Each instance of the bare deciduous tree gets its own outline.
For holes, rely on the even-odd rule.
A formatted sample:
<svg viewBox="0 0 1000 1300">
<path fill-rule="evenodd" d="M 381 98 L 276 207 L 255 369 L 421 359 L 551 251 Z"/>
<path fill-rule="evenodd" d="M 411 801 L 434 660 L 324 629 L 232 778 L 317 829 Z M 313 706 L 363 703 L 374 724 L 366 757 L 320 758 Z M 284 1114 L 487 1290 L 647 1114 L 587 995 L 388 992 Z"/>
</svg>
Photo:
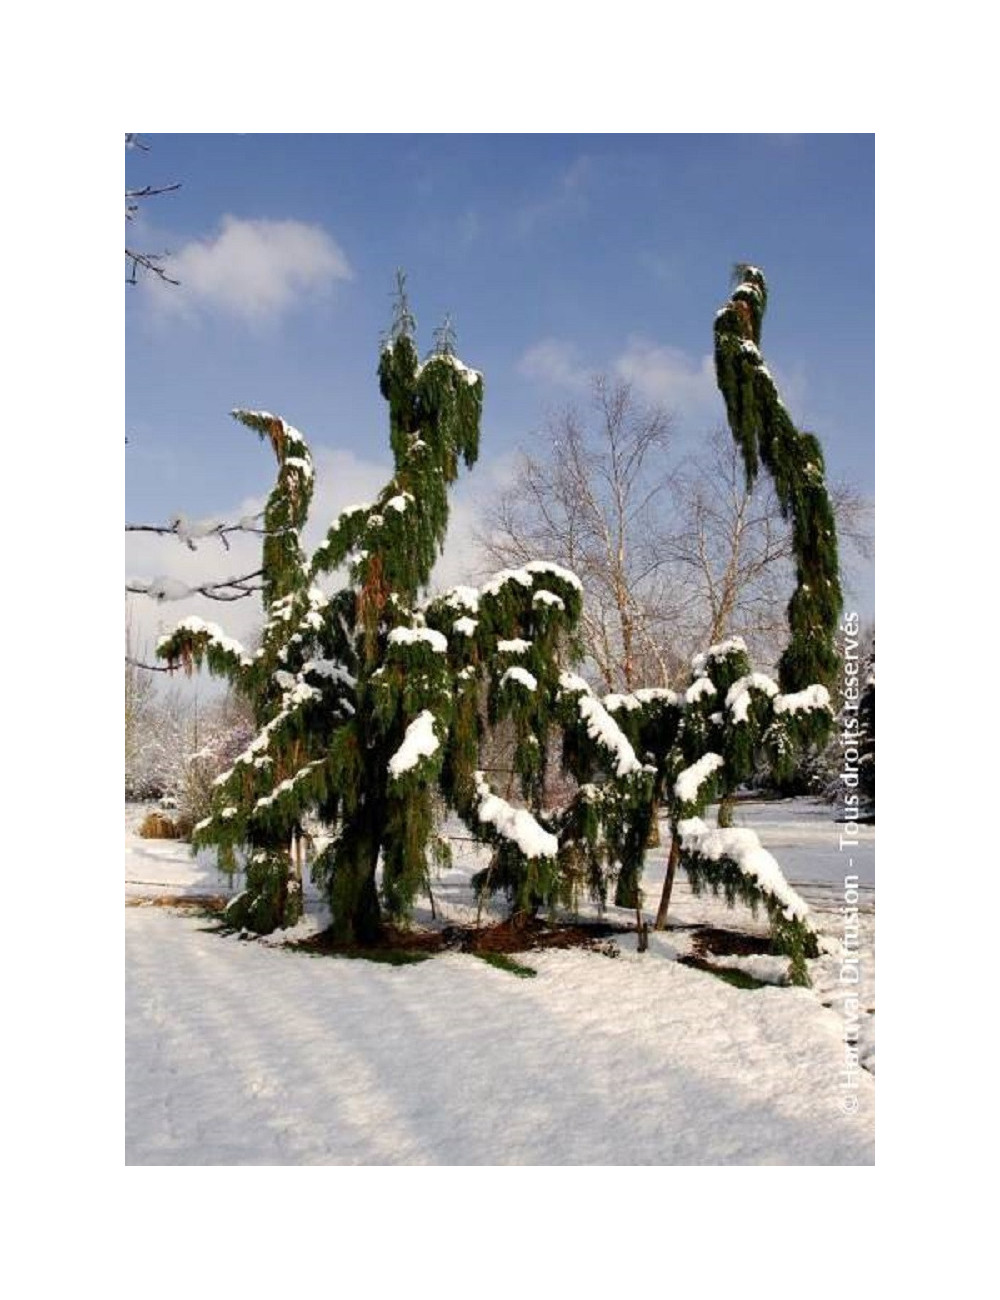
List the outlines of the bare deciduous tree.
<svg viewBox="0 0 1000 1300">
<path fill-rule="evenodd" d="M 758 663 L 774 664 L 787 636 L 786 605 L 794 583 L 790 530 L 769 483 L 761 482 L 749 492 L 739 450 L 725 430 L 710 435 L 703 450 L 678 462 L 672 455 L 670 416 L 662 407 L 642 405 L 628 384 L 599 376 L 594 379 L 588 419 L 573 407 L 549 419 L 541 432 L 541 451 L 523 455 L 516 483 L 498 499 L 479 541 L 495 562 L 520 564 L 530 555 L 543 555 L 571 568 L 582 579 L 586 595 L 583 628 L 586 655 L 606 692 L 663 684 L 686 668 L 692 654 L 731 635 L 742 635 Z M 854 488 L 843 485 L 831 490 L 843 555 L 869 557 L 871 548 L 870 506 Z"/>
<path fill-rule="evenodd" d="M 596 377 L 592 384 L 589 422 L 573 407 L 549 419 L 542 435 L 544 446 L 540 455 L 523 455 L 516 486 L 498 499 L 480 541 L 492 559 L 503 564 L 521 564 L 533 556 L 544 556 L 565 565 L 579 576 L 586 590 L 583 630 L 586 652 L 607 691 L 635 689 L 638 685 L 667 680 L 671 666 L 664 655 L 664 611 L 671 605 L 663 583 L 666 554 L 662 544 L 666 457 L 672 428 L 663 408 L 641 405 L 627 383 Z"/>
</svg>

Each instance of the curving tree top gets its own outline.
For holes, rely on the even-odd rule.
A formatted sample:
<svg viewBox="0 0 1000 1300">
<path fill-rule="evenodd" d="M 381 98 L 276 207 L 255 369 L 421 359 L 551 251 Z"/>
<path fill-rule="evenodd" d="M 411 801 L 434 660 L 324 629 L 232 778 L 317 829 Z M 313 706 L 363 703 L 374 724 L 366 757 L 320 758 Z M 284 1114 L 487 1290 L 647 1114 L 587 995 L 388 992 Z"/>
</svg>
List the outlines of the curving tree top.
<svg viewBox="0 0 1000 1300">
<path fill-rule="evenodd" d="M 729 300 L 715 317 L 715 361 L 718 385 L 725 400 L 729 426 L 743 456 L 748 486 L 753 487 L 762 465 L 771 475 L 784 518 L 791 521 L 797 583 L 788 607 L 789 642 L 779 662 L 779 678 L 783 691 L 800 691 L 817 682 L 832 686 L 840 664 L 834 640 L 843 603 L 834 512 L 826 486 L 824 457 L 817 437 L 796 429 L 760 352 L 761 329 L 768 298 L 764 274 L 756 267 L 740 263 L 733 273 L 737 283 Z"/>
</svg>

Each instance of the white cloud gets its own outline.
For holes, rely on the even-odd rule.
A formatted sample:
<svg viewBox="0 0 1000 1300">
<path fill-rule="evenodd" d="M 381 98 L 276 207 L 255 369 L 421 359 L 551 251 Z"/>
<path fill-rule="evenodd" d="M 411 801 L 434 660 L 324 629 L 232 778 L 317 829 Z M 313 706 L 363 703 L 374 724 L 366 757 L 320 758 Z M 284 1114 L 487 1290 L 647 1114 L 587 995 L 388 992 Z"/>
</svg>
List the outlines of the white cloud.
<svg viewBox="0 0 1000 1300">
<path fill-rule="evenodd" d="M 539 227 L 582 216 L 588 209 L 588 192 L 594 176 L 594 162 L 589 156 L 581 155 L 559 173 L 541 196 L 522 205 L 514 214 L 514 227 L 517 234 L 523 237 L 529 236 Z"/>
<path fill-rule="evenodd" d="M 699 357 L 673 346 L 658 343 L 642 335 L 630 335 L 621 350 L 602 366 L 587 367 L 583 362 L 577 345 L 568 340 L 551 337 L 540 340 L 526 351 L 517 362 L 517 370 L 524 377 L 543 385 L 578 396 L 586 391 L 593 374 L 600 372 L 630 382 L 638 398 L 646 402 L 663 406 L 687 430 L 696 433 L 725 422 L 725 407 L 717 386 L 713 355 L 707 353 Z M 771 370 L 784 402 L 795 418 L 802 419 L 807 387 L 805 373 L 800 365 L 787 373 L 771 365 Z"/>
<path fill-rule="evenodd" d="M 216 235 L 187 243 L 167 263 L 168 274 L 181 282 L 179 286 L 164 285 L 155 277 L 146 277 L 144 282 L 161 310 L 185 314 L 201 310 L 217 310 L 253 323 L 278 316 L 293 307 L 304 296 L 327 292 L 336 281 L 352 279 L 352 272 L 343 250 L 321 227 L 294 220 L 245 220 L 226 215 Z"/>
<path fill-rule="evenodd" d="M 580 363 L 578 350 L 574 344 L 554 338 L 546 338 L 528 349 L 517 363 L 517 371 L 527 378 L 544 383 L 566 388 L 579 389 L 587 385 L 589 373 Z"/>
<path fill-rule="evenodd" d="M 175 537 L 126 532 L 126 576 L 146 581 L 163 576 L 189 587 L 251 572 L 260 566 L 261 540 L 259 536 L 231 534 L 229 552 L 215 539 L 201 540 L 193 553 Z M 513 458 L 501 457 L 478 465 L 455 486 L 451 500 L 451 518 L 445 549 L 432 575 L 432 589 L 478 581 L 495 567 L 481 553 L 476 540 L 489 496 L 513 473 Z M 315 490 L 303 542 L 309 554 L 323 541 L 330 524 L 346 506 L 374 500 L 392 472 L 388 458 L 383 462 L 366 459 L 347 451 L 314 448 Z M 224 604 L 201 596 L 159 602 L 141 594 L 128 597 L 135 649 L 146 662 L 155 662 L 155 642 L 185 617 L 195 614 L 220 625 L 228 634 L 246 643 L 252 641 L 264 623 L 259 596 Z M 217 520 L 235 521 L 263 510 L 265 494 L 217 511 Z"/>
<path fill-rule="evenodd" d="M 661 404 L 681 417 L 701 417 L 718 414 L 721 409 L 721 400 L 717 389 L 712 355 L 696 358 L 675 347 L 657 344 L 640 336 L 631 336 L 627 341 L 625 349 L 613 362 L 614 373 L 632 384 L 637 392 L 647 401 Z"/>
</svg>

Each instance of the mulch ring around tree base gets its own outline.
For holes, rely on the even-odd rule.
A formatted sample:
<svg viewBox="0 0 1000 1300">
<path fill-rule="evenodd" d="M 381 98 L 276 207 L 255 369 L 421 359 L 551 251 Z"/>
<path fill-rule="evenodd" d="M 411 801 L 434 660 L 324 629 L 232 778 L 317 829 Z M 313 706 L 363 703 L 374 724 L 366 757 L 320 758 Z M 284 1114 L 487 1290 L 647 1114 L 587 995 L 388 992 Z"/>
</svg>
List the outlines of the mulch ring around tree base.
<svg viewBox="0 0 1000 1300">
<path fill-rule="evenodd" d="M 407 930 L 386 926 L 378 944 L 368 947 L 337 941 L 329 930 L 292 945 L 299 950 L 324 954 L 378 958 L 381 953 L 390 961 L 393 953 L 416 960 L 448 950 L 478 954 L 520 953 L 548 949 L 588 948 L 616 956 L 615 938 L 635 933 L 633 928 L 602 922 L 577 921 L 561 923 L 532 919 L 516 921 L 509 920 L 485 927 L 451 925 L 435 931 Z"/>
<path fill-rule="evenodd" d="M 222 915 L 230 899 L 222 895 L 176 895 L 163 894 L 152 896 L 125 896 L 125 907 L 154 907 L 187 910 L 194 910 L 214 915 Z"/>
<path fill-rule="evenodd" d="M 763 954 L 772 954 L 774 950 L 769 936 L 753 935 L 711 926 L 698 926 L 691 931 L 693 954 L 701 959 L 710 956 L 743 956 Z"/>
<path fill-rule="evenodd" d="M 603 921 L 576 920 L 562 923 L 533 918 L 506 921 L 484 927 L 449 925 L 440 930 L 415 930 L 386 926 L 378 944 L 366 946 L 337 940 L 330 929 L 289 946 L 316 954 L 392 958 L 419 960 L 446 951 L 466 952 L 478 955 L 521 953 L 550 949 L 591 949 L 607 955 L 617 955 L 616 940 L 636 934 L 634 927 Z M 773 951 L 770 938 L 709 926 L 690 926 L 694 964 L 712 956 L 768 954 Z"/>
</svg>

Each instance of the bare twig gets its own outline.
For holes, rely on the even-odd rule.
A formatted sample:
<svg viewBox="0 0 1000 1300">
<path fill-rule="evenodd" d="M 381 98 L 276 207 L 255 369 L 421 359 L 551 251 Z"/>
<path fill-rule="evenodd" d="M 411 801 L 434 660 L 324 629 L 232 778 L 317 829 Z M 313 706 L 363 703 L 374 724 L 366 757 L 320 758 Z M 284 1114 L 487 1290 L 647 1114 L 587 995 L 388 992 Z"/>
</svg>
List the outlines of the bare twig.
<svg viewBox="0 0 1000 1300">
<path fill-rule="evenodd" d="M 167 254 L 144 254 L 125 247 L 126 260 L 131 262 L 131 273 L 126 276 L 126 284 L 137 285 L 137 272 L 141 268 L 154 274 L 167 283 L 178 286 L 180 282 L 167 274 L 161 263 L 163 258 Z"/>
<path fill-rule="evenodd" d="M 262 578 L 263 570 L 258 570 L 251 573 L 217 582 L 188 587 L 181 583 L 156 578 L 145 583 L 134 581 L 126 584 L 126 592 L 147 595 L 159 601 L 183 599 L 195 595 L 222 602 L 230 602 L 246 598 L 262 590 L 262 584 L 255 580 Z"/>
<path fill-rule="evenodd" d="M 242 521 L 234 524 L 222 522 L 207 528 L 199 525 L 196 537 L 190 535 L 187 523 L 184 519 L 178 518 L 168 525 L 138 524 L 125 524 L 125 532 L 146 532 L 164 536 L 178 536 L 193 551 L 197 550 L 196 542 L 209 537 L 218 537 L 227 550 L 231 549 L 226 535 L 233 533 L 242 533 L 261 536 L 269 535 L 268 530 Z M 263 519 L 263 511 L 252 517 L 257 520 Z M 272 530 L 270 535 L 278 535 L 277 531 Z"/>
<path fill-rule="evenodd" d="M 134 658 L 126 654 L 125 659 L 126 665 L 145 671 L 171 673 L 174 669 L 166 665 L 157 665 L 149 664 Z"/>
</svg>

